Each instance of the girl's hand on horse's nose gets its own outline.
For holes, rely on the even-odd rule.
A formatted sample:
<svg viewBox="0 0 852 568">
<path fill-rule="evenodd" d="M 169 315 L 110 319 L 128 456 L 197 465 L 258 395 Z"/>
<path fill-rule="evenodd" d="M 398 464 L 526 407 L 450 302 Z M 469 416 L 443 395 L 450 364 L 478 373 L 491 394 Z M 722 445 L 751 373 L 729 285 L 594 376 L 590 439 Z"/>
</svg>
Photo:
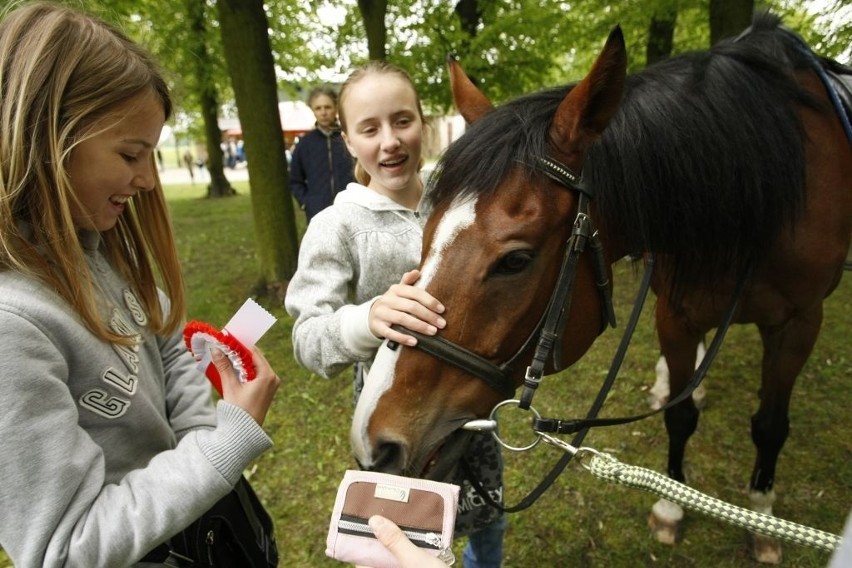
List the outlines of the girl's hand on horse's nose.
<svg viewBox="0 0 852 568">
<path fill-rule="evenodd" d="M 252 355 L 252 361 L 256 371 L 256 375 L 254 379 L 245 383 L 240 382 L 228 358 L 220 351 L 216 349 L 212 350 L 212 360 L 221 377 L 223 396 L 225 401 L 240 407 L 250 414 L 261 427 L 272 402 L 275 394 L 280 384 L 280 379 L 271 368 L 268 362 L 257 347 L 251 347 Z"/>
<path fill-rule="evenodd" d="M 434 335 L 447 324 L 440 315 L 444 310 L 444 306 L 423 289 L 412 286 L 420 277 L 419 271 L 415 270 L 406 273 L 399 284 L 392 285 L 385 294 L 379 297 L 371 306 L 369 316 L 369 326 L 372 333 L 376 336 L 410 346 L 416 345 L 416 338 L 391 329 L 391 325 L 400 325 L 408 329 L 427 335 Z"/>
<path fill-rule="evenodd" d="M 418 300 L 421 304 L 429 309 L 436 314 L 440 314 L 444 312 L 445 308 L 440 302 L 422 289 L 417 287 L 417 290 L 422 290 L 423 293 L 418 295 Z M 421 275 L 420 271 L 417 268 L 404 274 L 400 282 L 400 285 L 413 287 L 419 279 Z M 444 327 L 442 325 L 438 327 Z"/>
</svg>

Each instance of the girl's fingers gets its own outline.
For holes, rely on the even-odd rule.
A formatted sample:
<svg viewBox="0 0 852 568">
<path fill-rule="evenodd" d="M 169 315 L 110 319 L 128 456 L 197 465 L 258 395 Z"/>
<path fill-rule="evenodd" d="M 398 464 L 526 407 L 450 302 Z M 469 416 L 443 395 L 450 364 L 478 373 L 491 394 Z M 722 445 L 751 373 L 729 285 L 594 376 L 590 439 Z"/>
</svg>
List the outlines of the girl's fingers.
<svg viewBox="0 0 852 568">
<path fill-rule="evenodd" d="M 223 351 L 215 347 L 210 347 L 211 360 L 219 374 L 222 384 L 223 394 L 235 386 L 238 386 L 239 382 L 231 362 Z"/>
<path fill-rule="evenodd" d="M 373 515 L 368 522 L 376 537 L 394 556 L 402 568 L 437 568 L 446 567 L 445 563 L 416 546 L 409 540 L 398 526 L 384 517 Z"/>
<path fill-rule="evenodd" d="M 420 274 L 419 270 L 415 269 L 403 274 L 400 283 L 404 285 L 409 285 L 409 286 L 414 284 L 419 280 Z"/>
<path fill-rule="evenodd" d="M 252 353 L 252 360 L 256 372 L 254 380 L 244 383 L 240 382 L 230 361 L 220 349 L 211 349 L 211 358 L 222 380 L 223 399 L 230 403 L 242 408 L 250 414 L 258 424 L 262 425 L 273 400 L 275 394 L 280 384 L 280 379 L 274 372 L 258 348 L 254 345 L 251 349 Z"/>
<path fill-rule="evenodd" d="M 389 327 L 395 324 L 400 325 L 417 332 L 433 336 L 439 329 L 443 329 L 446 325 L 444 318 L 416 302 L 410 301 L 398 301 L 392 304 L 381 302 L 374 303 L 372 316 L 377 322 L 377 330 L 381 336 L 385 337 L 383 327 Z"/>
<path fill-rule="evenodd" d="M 413 313 L 419 308 L 423 308 L 420 312 L 425 315 L 429 313 L 440 314 L 444 312 L 445 308 L 441 303 L 425 290 L 411 286 L 393 285 L 380 299 L 381 302 L 396 310 Z"/>
</svg>

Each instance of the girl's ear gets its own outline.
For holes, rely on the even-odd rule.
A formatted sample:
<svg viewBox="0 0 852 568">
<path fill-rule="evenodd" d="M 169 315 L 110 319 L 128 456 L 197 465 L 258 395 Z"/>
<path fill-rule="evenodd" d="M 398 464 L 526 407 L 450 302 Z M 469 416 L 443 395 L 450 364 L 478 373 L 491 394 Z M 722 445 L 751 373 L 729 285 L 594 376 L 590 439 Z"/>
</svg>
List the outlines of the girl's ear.
<svg viewBox="0 0 852 568">
<path fill-rule="evenodd" d="M 355 152 L 351 146 L 350 142 L 346 133 L 342 131 L 341 132 L 341 136 L 350 154 L 353 158 L 357 158 Z"/>
</svg>

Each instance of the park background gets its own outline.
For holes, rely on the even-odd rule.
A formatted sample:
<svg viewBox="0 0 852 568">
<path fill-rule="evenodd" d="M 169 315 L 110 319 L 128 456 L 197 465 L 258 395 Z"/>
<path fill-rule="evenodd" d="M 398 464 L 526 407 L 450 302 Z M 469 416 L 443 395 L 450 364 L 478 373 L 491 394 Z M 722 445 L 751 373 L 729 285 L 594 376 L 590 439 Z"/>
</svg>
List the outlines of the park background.
<svg viewBox="0 0 852 568">
<path fill-rule="evenodd" d="M 322 83 L 339 84 L 353 67 L 378 58 L 396 63 L 411 73 L 429 119 L 433 154 L 437 156 L 447 139 L 444 118 L 453 115 L 445 63 L 450 55 L 458 59 L 470 77 L 495 104 L 527 92 L 576 80 L 586 72 L 615 24 L 624 30 L 631 72 L 682 51 L 708 48 L 720 39 L 740 34 L 758 10 L 772 9 L 822 55 L 849 62 L 852 39 L 852 6 L 845 0 L 523 0 L 179 0 L 63 0 L 69 4 L 91 10 L 121 28 L 156 55 L 172 88 L 176 109 L 167 129 L 176 140 L 160 149 L 167 160 L 166 147 L 194 147 L 204 154 L 208 197 L 227 197 L 234 194 L 221 144 L 229 141 L 219 122 L 237 118 L 250 179 L 255 262 L 245 268 L 255 271 L 254 291 L 281 299 L 296 266 L 299 240 L 296 210 L 288 193 L 286 124 L 281 124 L 279 104 L 286 100 L 303 101 L 310 88 Z M 14 5 L 18 0 L 5 0 L 5 6 Z M 461 133 L 455 127 L 449 139 Z"/>
<path fill-rule="evenodd" d="M 345 469 L 355 467 L 348 448 L 348 427 L 352 411 L 350 374 L 326 381 L 295 365 L 290 338 L 292 322 L 280 302 L 295 263 L 305 219 L 287 192 L 286 128 L 276 120 L 281 101 L 300 101 L 313 84 L 341 82 L 350 67 L 372 58 L 385 58 L 406 68 L 414 77 L 429 115 L 432 159 L 461 131 L 453 117 L 445 71 L 446 55 L 451 52 L 495 103 L 534 90 L 578 79 L 601 47 L 609 29 L 618 22 L 626 32 L 632 72 L 667 55 L 704 47 L 740 28 L 754 10 L 770 6 L 821 53 L 849 63 L 852 34 L 852 9 L 846 0 L 753 2 L 742 0 L 631 0 L 627 1 L 435 0 L 334 2 L 299 0 L 185 0 L 166 4 L 157 0 L 68 0 L 68 4 L 92 10 L 116 24 L 156 54 L 170 80 L 177 109 L 162 145 L 162 176 L 174 221 L 190 299 L 188 317 L 222 326 L 247 297 L 254 297 L 280 320 L 259 344 L 284 381 L 265 426 L 276 444 L 246 471 L 274 518 L 282 566 L 338 566 L 324 557 L 325 537 L 336 489 Z M 571 466 L 531 509 L 510 516 L 504 566 L 750 566 L 744 531 L 716 520 L 688 513 L 683 542 L 673 548 L 652 541 L 644 521 L 655 497 L 601 481 Z M 852 504 L 852 425 L 848 414 L 852 288 L 848 275 L 826 304 L 823 332 L 793 394 L 790 437 L 779 460 L 777 516 L 839 534 Z M 757 403 L 760 339 L 752 327 L 734 327 L 708 377 L 708 405 L 688 449 L 688 474 L 692 486 L 723 500 L 744 506 L 753 453 L 748 427 Z M 543 415 L 568 417 L 585 414 L 609 365 L 621 333 L 608 331 L 576 366 L 545 381 L 536 400 Z M 649 305 L 603 415 L 634 414 L 645 410 L 657 350 Z M 629 463 L 664 472 L 666 436 L 660 416 L 632 425 L 592 431 L 585 443 Z M 541 447 L 525 455 L 506 454 L 506 499 L 511 505 L 521 499 L 560 456 L 554 449 Z M 625 322 L 639 280 L 632 265 L 624 260 L 614 265 L 617 314 Z M 785 566 L 825 566 L 829 555 L 803 546 L 785 545 Z M 247 159 L 229 168 L 220 149 L 237 120 Z M 204 169 L 191 177 L 178 160 L 186 149 L 208 157 Z M 0 566 L 9 565 L 0 550 Z"/>
</svg>

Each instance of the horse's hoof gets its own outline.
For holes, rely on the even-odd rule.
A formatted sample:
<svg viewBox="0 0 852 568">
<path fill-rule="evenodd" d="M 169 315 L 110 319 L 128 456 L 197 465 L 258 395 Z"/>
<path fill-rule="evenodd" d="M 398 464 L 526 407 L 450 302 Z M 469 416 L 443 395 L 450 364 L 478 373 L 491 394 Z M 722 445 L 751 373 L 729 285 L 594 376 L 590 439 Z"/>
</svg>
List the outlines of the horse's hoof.
<svg viewBox="0 0 852 568">
<path fill-rule="evenodd" d="M 648 519 L 648 524 L 654 537 L 658 542 L 669 545 L 675 545 L 680 539 L 681 522 L 683 518 L 683 509 L 678 505 L 664 499 L 660 499 L 654 505 Z"/>
<path fill-rule="evenodd" d="M 653 537 L 660 543 L 668 545 L 675 545 L 679 539 L 679 523 L 670 522 L 670 521 L 658 518 L 653 512 L 648 516 L 648 524 L 651 530 Z"/>
<path fill-rule="evenodd" d="M 765 564 L 780 564 L 782 559 L 782 550 L 780 541 L 774 538 L 763 535 L 751 533 L 751 544 L 753 557 L 757 562 Z"/>
</svg>

